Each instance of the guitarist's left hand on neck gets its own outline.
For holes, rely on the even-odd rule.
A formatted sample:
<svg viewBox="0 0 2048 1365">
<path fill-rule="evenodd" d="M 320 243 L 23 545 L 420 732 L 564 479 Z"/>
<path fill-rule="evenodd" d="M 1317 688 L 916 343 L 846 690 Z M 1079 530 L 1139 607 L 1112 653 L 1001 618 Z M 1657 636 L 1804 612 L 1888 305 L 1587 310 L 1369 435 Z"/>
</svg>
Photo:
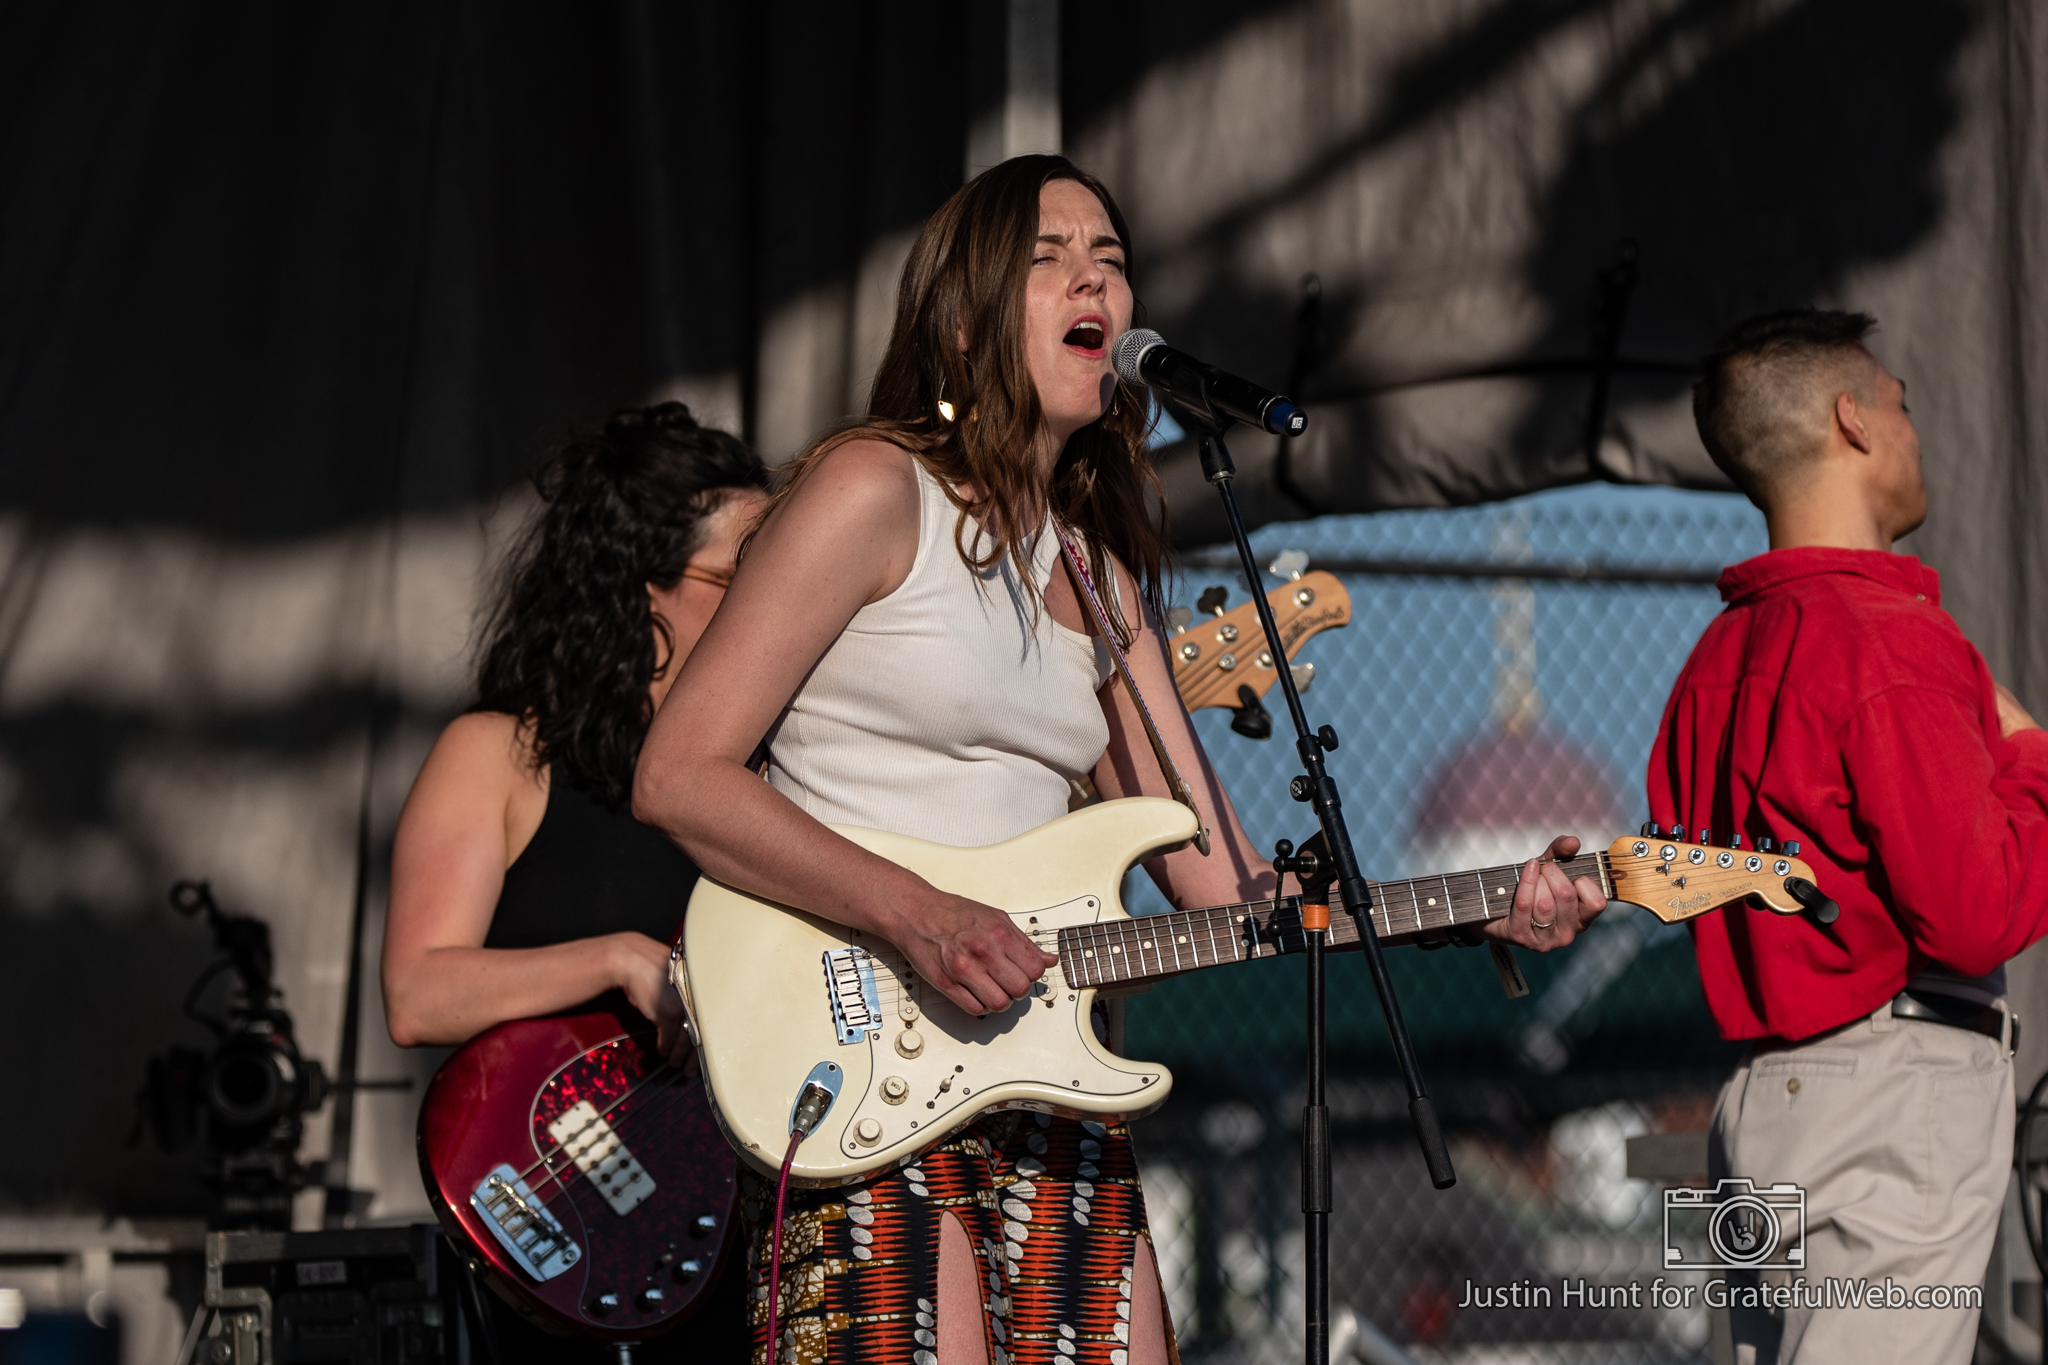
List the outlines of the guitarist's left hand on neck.
<svg viewBox="0 0 2048 1365">
<path fill-rule="evenodd" d="M 1580 840 L 1568 835 L 1555 838 L 1541 857 L 1531 859 L 1522 867 L 1513 902 L 1513 912 L 1507 917 L 1486 923 L 1483 932 L 1491 938 L 1540 953 L 1569 945 L 1605 908 L 1608 900 L 1597 883 L 1589 877 L 1567 878 L 1558 864 L 1578 854 Z"/>
</svg>

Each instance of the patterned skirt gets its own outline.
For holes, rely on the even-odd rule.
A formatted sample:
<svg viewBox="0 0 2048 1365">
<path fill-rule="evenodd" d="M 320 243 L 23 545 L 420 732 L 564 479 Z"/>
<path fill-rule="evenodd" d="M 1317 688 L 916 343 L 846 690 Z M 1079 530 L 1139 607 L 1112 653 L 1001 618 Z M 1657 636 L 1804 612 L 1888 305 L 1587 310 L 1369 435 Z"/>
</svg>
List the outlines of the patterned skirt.
<svg viewBox="0 0 2048 1365">
<path fill-rule="evenodd" d="M 1127 1365 L 1136 1242 L 1147 1235 L 1143 1198 L 1127 1128 L 1021 1112 L 988 1115 L 932 1149 L 854 1186 L 789 1192 L 783 1232 L 779 1365 L 935 1365 L 940 1219 L 956 1215 L 975 1248 L 990 1365 Z M 742 1206 L 750 1227 L 749 1276 L 754 1365 L 767 1365 L 769 1232 L 774 1190 L 770 1181 L 743 1177 Z"/>
</svg>

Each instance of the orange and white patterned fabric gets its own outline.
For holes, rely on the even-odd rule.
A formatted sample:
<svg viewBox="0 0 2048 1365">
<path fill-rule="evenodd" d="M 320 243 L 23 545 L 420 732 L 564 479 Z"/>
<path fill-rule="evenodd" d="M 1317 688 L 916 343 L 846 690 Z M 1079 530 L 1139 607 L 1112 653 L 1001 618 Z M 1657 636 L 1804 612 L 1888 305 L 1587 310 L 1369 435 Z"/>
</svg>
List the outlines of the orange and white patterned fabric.
<svg viewBox="0 0 2048 1365">
<path fill-rule="evenodd" d="M 958 1217 L 977 1254 L 990 1365 L 1128 1365 L 1135 1249 L 1146 1228 L 1143 1197 L 1127 1128 L 1012 1111 L 986 1117 L 899 1167 L 837 1190 L 791 1190 L 784 1225 L 780 1365 L 936 1365 L 939 1223 L 948 1212 Z M 748 1175 L 742 1205 L 750 1226 L 749 1275 L 754 1365 L 767 1365 L 768 1218 L 772 1212 L 773 1186 Z"/>
</svg>

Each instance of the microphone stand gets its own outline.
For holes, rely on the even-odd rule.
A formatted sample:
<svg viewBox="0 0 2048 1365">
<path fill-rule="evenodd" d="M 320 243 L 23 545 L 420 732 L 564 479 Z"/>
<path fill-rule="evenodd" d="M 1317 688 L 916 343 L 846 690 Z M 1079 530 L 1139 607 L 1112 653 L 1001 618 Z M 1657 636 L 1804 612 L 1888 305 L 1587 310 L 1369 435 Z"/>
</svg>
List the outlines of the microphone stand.
<svg viewBox="0 0 2048 1365">
<path fill-rule="evenodd" d="M 1343 818 L 1338 790 L 1324 763 L 1324 751 L 1338 748 L 1338 736 L 1328 724 L 1311 732 L 1251 547 L 1233 487 L 1235 464 L 1221 436 L 1229 421 L 1205 401 L 1200 408 L 1178 404 L 1196 427 L 1203 475 L 1218 491 L 1296 735 L 1296 750 L 1304 772 L 1290 780 L 1290 794 L 1315 810 L 1321 829 L 1321 853 L 1307 848 L 1298 856 L 1285 840 L 1276 849 L 1275 870 L 1295 872 L 1302 885 L 1307 991 L 1306 1098 L 1302 1124 L 1301 1173 L 1304 1221 L 1305 1359 L 1308 1365 L 1329 1365 L 1329 1219 L 1333 1210 L 1328 1108 L 1325 1093 L 1327 1049 L 1325 986 L 1326 904 L 1319 916 L 1312 905 L 1334 875 L 1346 911 L 1357 921 L 1360 940 L 1409 1098 L 1409 1113 L 1434 1187 L 1448 1189 L 1456 1178 L 1432 1101 L 1428 1096 L 1370 912 L 1371 898 Z"/>
</svg>

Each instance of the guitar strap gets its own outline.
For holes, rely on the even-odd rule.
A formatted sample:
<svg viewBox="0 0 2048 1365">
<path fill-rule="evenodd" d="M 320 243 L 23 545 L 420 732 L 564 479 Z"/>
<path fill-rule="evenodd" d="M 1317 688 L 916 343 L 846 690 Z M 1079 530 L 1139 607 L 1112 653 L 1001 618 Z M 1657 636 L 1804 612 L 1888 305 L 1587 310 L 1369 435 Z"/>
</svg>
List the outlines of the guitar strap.
<svg viewBox="0 0 2048 1365">
<path fill-rule="evenodd" d="M 1198 826 L 1193 842 L 1205 858 L 1210 852 L 1209 832 L 1202 824 L 1202 815 L 1189 784 L 1182 778 L 1167 751 L 1150 710 L 1129 667 L 1125 653 L 1102 605 L 1092 576 L 1074 538 L 1055 518 L 1052 523 L 1059 539 L 1063 555 L 1081 590 L 1081 595 L 1102 637 L 1108 646 L 1117 672 L 1132 698 L 1157 761 L 1173 797 L 1195 814 Z"/>
</svg>

